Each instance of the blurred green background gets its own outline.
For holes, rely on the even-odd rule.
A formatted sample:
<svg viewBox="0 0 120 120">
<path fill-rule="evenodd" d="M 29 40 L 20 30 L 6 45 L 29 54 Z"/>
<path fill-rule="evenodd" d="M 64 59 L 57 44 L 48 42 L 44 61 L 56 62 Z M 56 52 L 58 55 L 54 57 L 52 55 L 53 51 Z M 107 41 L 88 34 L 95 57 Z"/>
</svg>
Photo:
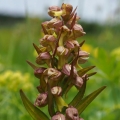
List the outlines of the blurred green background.
<svg viewBox="0 0 120 120">
<path fill-rule="evenodd" d="M 23 89 L 26 94 L 32 102 L 34 102 L 38 93 L 36 87 L 39 82 L 33 75 L 33 71 L 25 61 L 28 60 L 35 63 L 36 54 L 33 48 L 32 43 L 39 45 L 39 39 L 42 37 L 41 22 L 47 20 L 51 19 L 43 17 L 37 18 L 38 17 L 30 18 L 26 12 L 26 17 L 16 17 L 6 16 L 0 15 L 0 120 L 10 120 L 8 119 L 17 120 L 32 120 L 31 118 L 25 109 L 23 105 L 19 93 L 19 89 Z M 93 21 L 92 22 L 80 20 L 80 24 L 83 26 L 84 30 L 87 34 L 84 36 L 78 39 L 78 41 L 86 40 L 85 44 L 83 45 L 82 49 L 87 51 L 91 53 L 89 61 L 86 65 L 94 65 L 97 67 L 93 70 L 98 72 L 96 75 L 90 78 L 89 82 L 88 80 L 86 95 L 105 84 L 107 87 L 86 109 L 82 115 L 85 120 L 107 120 L 105 119 L 114 120 L 120 120 L 120 24 L 118 18 L 118 22 L 116 22 L 109 20 L 101 24 L 101 23 Z M 70 101 L 77 90 L 73 89 L 68 95 L 65 101 Z M 48 115 L 46 108 L 41 109 Z M 46 11 L 47 13 L 47 8 Z M 119 17 L 119 12 L 118 15 Z"/>
</svg>

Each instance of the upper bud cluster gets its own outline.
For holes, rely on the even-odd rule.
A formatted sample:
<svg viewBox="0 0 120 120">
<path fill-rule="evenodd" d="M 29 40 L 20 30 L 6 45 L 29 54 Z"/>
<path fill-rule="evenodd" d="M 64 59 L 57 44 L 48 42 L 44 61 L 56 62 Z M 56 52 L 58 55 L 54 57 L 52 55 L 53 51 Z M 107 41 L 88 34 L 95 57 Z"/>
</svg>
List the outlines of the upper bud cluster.
<svg viewBox="0 0 120 120">
<path fill-rule="evenodd" d="M 70 106 L 64 101 L 63 96 L 65 94 L 69 91 L 72 86 L 75 86 L 79 91 L 83 85 L 88 79 L 89 75 L 87 75 L 88 68 L 84 70 L 79 64 L 83 64 L 87 61 L 89 57 L 89 53 L 85 51 L 81 50 L 81 48 L 84 43 L 84 41 L 80 43 L 76 40 L 79 37 L 83 36 L 85 33 L 82 27 L 82 26 L 77 23 L 79 19 L 76 12 L 76 7 L 73 11 L 73 6 L 69 4 L 65 4 L 63 3 L 61 7 L 55 6 L 49 7 L 48 14 L 52 17 L 54 17 L 49 21 L 43 22 L 41 26 L 44 34 L 43 38 L 40 39 L 40 47 L 37 47 L 34 43 L 33 45 L 38 54 L 37 58 L 36 59 L 36 63 L 41 66 L 40 67 L 36 67 L 36 66 L 29 62 L 28 62 L 30 66 L 34 69 L 34 75 L 40 80 L 40 84 L 37 88 L 40 94 L 38 96 L 35 102 L 35 106 L 42 107 L 46 105 L 48 105 L 48 109 L 51 116 L 51 120 L 83 120 L 79 116 L 78 112 L 76 108 Z M 66 108 L 67 106 L 65 115 L 64 116 L 61 112 L 65 106 Z M 57 111 L 53 110 L 52 110 L 51 106 L 57 106 Z"/>
</svg>

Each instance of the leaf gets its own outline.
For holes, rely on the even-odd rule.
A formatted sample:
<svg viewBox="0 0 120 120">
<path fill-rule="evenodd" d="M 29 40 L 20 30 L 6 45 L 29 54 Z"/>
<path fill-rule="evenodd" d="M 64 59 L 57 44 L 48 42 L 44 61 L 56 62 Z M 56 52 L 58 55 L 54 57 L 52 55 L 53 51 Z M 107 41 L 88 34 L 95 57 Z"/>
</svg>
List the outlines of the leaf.
<svg viewBox="0 0 120 120">
<path fill-rule="evenodd" d="M 71 105 L 75 107 L 77 106 L 77 105 L 82 99 L 84 95 L 86 88 L 86 81 L 84 81 L 84 83 L 77 94 L 74 98 L 69 104 L 70 107 Z"/>
<path fill-rule="evenodd" d="M 107 87 L 105 86 L 104 86 L 100 88 L 90 94 L 84 98 L 83 97 L 82 101 L 80 101 L 76 108 L 78 109 L 79 114 L 81 114 L 90 103 L 96 98 L 99 94 L 100 93 Z"/>
<path fill-rule="evenodd" d="M 20 94 L 24 105 L 26 109 L 31 116 L 34 120 L 49 120 L 49 119 L 44 113 L 31 103 L 25 95 L 23 91 L 21 90 L 20 89 Z"/>
<path fill-rule="evenodd" d="M 81 76 L 82 76 L 90 70 L 94 68 L 96 66 L 89 66 L 91 67 L 84 68 L 78 71 L 78 75 Z"/>
</svg>

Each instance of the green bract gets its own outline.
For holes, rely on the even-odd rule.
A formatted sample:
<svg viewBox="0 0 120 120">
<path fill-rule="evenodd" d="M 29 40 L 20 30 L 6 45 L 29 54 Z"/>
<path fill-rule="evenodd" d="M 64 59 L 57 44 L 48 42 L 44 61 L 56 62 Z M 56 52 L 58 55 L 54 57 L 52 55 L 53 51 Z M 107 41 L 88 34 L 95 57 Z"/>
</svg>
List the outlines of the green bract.
<svg viewBox="0 0 120 120">
<path fill-rule="evenodd" d="M 81 65 L 82 64 L 86 63 L 89 57 L 89 53 L 85 51 L 81 50 L 81 48 L 85 41 L 82 41 L 80 44 L 76 39 L 79 37 L 81 37 L 86 34 L 83 29 L 82 26 L 77 23 L 79 19 L 76 12 L 76 7 L 74 11 L 72 5 L 63 3 L 61 7 L 55 6 L 50 7 L 48 13 L 52 18 L 53 16 L 52 20 L 48 21 L 42 23 L 42 27 L 44 35 L 44 37 L 40 39 L 40 47 L 34 44 L 33 45 L 38 54 L 38 55 L 36 59 L 37 66 L 28 61 L 27 61 L 30 66 L 34 69 L 34 75 L 39 79 L 40 83 L 37 88 L 39 93 L 36 100 L 34 105 L 28 100 L 22 90 L 20 91 L 21 97 L 25 107 L 31 116 L 36 120 L 46 120 L 50 119 L 55 120 L 59 120 L 63 119 L 68 120 L 83 120 L 80 116 L 80 115 L 85 109 L 96 97 L 105 87 L 105 86 L 102 87 L 88 95 L 89 96 L 84 97 L 87 82 L 90 76 L 91 76 L 97 73 L 96 72 L 88 73 L 86 73 L 95 67 L 96 66 L 85 67 L 87 68 L 82 68 Z M 78 91 L 77 95 L 76 95 L 70 103 L 66 103 L 64 97 L 73 86 L 75 86 Z M 45 106 L 48 105 L 48 111 L 51 118 L 49 118 L 40 110 L 36 107 L 43 107 Z"/>
</svg>

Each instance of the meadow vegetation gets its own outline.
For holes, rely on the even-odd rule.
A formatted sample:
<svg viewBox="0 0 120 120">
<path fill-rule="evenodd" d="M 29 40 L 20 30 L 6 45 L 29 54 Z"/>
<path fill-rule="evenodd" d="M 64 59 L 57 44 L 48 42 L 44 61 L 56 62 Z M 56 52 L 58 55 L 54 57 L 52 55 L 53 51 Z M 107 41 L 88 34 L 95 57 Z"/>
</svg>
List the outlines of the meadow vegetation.
<svg viewBox="0 0 120 120">
<path fill-rule="evenodd" d="M 43 36 L 41 30 L 41 20 L 36 18 L 32 19 L 27 18 L 21 22 L 13 23 L 6 25 L 1 25 L 0 32 L 0 109 L 0 120 L 7 120 L 12 118 L 12 120 L 28 120 L 26 119 L 32 120 L 25 109 L 20 98 L 19 91 L 21 88 L 24 89 L 31 101 L 35 101 L 35 97 L 38 93 L 35 87 L 38 83 L 38 79 L 34 78 L 32 70 L 26 62 L 26 60 L 31 60 L 34 64 L 36 54 L 32 45 L 32 43 L 39 44 L 39 39 Z M 86 40 L 85 44 L 82 49 L 91 53 L 89 62 L 84 65 L 95 65 L 96 67 L 97 74 L 89 79 L 87 86 L 89 86 L 85 95 L 97 87 L 96 83 L 100 85 L 106 85 L 107 87 L 89 106 L 86 110 L 82 115 L 85 120 L 103 120 L 107 119 L 112 120 L 118 120 L 120 117 L 119 113 L 120 111 L 120 74 L 119 76 L 120 70 L 120 35 L 119 33 L 120 25 L 98 25 L 94 23 L 87 24 L 87 23 L 80 22 L 87 34 L 83 37 L 78 40 Z M 72 90 L 72 94 L 67 93 L 70 96 L 75 93 L 74 87 Z M 46 108 L 43 110 L 47 113 Z"/>
</svg>

